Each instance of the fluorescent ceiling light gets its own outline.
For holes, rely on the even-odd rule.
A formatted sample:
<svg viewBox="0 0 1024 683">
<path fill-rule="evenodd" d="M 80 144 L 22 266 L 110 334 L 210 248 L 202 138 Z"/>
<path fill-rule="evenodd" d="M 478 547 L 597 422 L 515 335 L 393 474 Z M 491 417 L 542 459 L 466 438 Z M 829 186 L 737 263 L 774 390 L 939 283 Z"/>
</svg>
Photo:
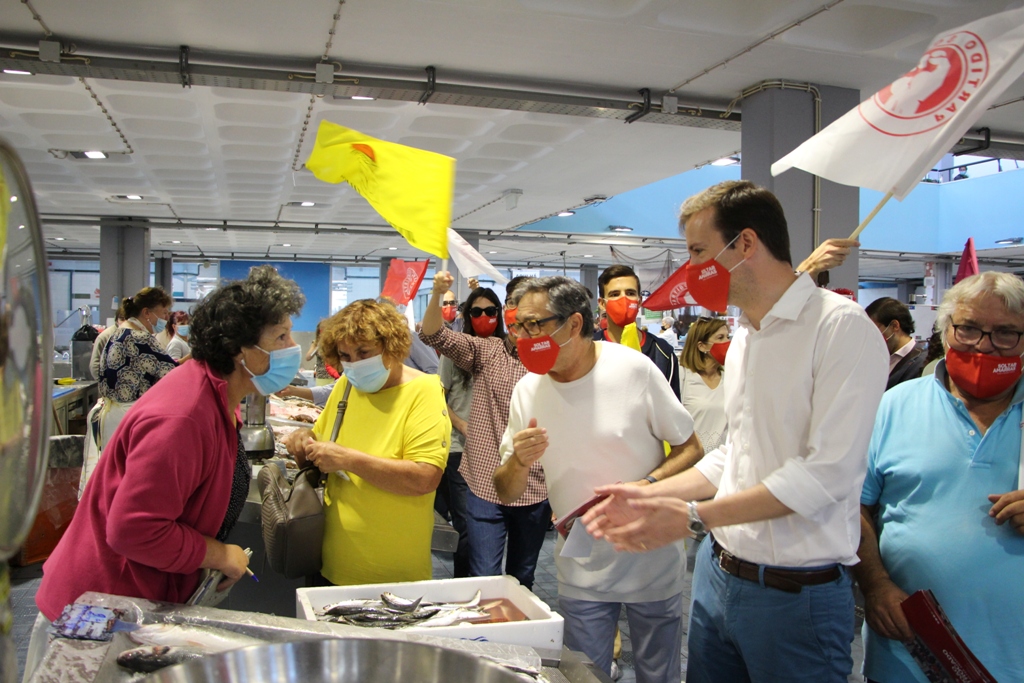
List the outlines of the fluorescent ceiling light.
<svg viewBox="0 0 1024 683">
<path fill-rule="evenodd" d="M 627 226 L 617 225 L 611 225 L 608 229 L 614 232 L 632 232 L 633 228 Z"/>
<path fill-rule="evenodd" d="M 2 73 L 13 75 L 32 75 L 32 72 L 23 70 L 13 69 L 4 69 Z"/>
<path fill-rule="evenodd" d="M 995 244 L 1004 245 L 1011 245 L 1024 243 L 1024 237 L 1015 237 L 1011 238 L 1007 238 L 995 241 Z"/>
<path fill-rule="evenodd" d="M 25 229 L 25 225 L 23 224 L 22 224 L 18 226 L 19 231 L 20 229 Z"/>
<path fill-rule="evenodd" d="M 55 237 L 54 240 L 57 241 L 65 241 L 66 238 L 62 237 Z"/>
<path fill-rule="evenodd" d="M 138 195 L 125 195 L 125 198 L 129 200 L 136 200 L 134 201 L 142 200 L 142 196 Z"/>
<path fill-rule="evenodd" d="M 740 163 L 739 159 L 735 157 L 729 156 L 728 157 L 724 157 L 711 162 L 711 166 L 725 166 L 734 165 Z"/>
<path fill-rule="evenodd" d="M 488 251 L 489 254 L 496 254 L 499 252 L 495 251 Z"/>
<path fill-rule="evenodd" d="M 174 244 L 181 244 L 181 241 L 179 240 L 172 240 L 171 243 Z"/>
<path fill-rule="evenodd" d="M 18 201 L 18 197 L 16 195 L 12 195 L 10 198 L 10 202 L 14 203 Z"/>
<path fill-rule="evenodd" d="M 584 257 L 582 258 L 591 258 L 594 256 L 590 254 L 586 254 L 582 256 Z"/>
<path fill-rule="evenodd" d="M 557 214 L 560 217 L 566 217 L 570 216 L 575 215 L 575 211 L 569 210 L 564 210 L 566 211 L 562 211 Z"/>
<path fill-rule="evenodd" d="M 303 207 L 311 207 L 315 206 L 315 202 L 309 201 L 302 201 L 304 202 L 300 202 L 300 206 Z"/>
<path fill-rule="evenodd" d="M 106 152 L 98 151 L 86 151 L 82 153 L 86 158 L 93 159 L 102 159 L 107 158 Z"/>
<path fill-rule="evenodd" d="M 399 248 L 391 246 L 393 247 L 388 247 L 389 250 L 396 250 Z"/>
<path fill-rule="evenodd" d="M 284 243 L 280 246 L 285 247 L 290 247 L 293 246 L 289 243 Z"/>
<path fill-rule="evenodd" d="M 371 96 L 355 95 L 350 98 L 353 100 L 371 101 L 375 100 L 375 98 Z"/>
</svg>

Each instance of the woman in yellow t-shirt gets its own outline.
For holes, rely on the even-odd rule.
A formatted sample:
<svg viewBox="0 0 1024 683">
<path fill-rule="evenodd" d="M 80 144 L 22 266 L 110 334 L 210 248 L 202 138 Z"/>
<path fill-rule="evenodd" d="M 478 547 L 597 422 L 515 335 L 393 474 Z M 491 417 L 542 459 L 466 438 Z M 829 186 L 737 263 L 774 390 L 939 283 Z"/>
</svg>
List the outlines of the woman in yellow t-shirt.
<svg viewBox="0 0 1024 683">
<path fill-rule="evenodd" d="M 424 580 L 431 579 L 430 545 L 433 528 L 433 498 L 446 464 L 451 427 L 439 378 L 402 365 L 412 343 L 406 320 L 391 304 L 362 299 L 351 304 L 323 323 L 320 348 L 327 364 L 344 370 L 313 430 L 299 430 L 288 437 L 286 444 L 301 465 L 307 460 L 329 474 L 325 495 L 325 525 L 322 576 L 329 582 L 338 585 Z M 346 385 L 353 385 L 337 441 L 329 440 Z"/>
</svg>

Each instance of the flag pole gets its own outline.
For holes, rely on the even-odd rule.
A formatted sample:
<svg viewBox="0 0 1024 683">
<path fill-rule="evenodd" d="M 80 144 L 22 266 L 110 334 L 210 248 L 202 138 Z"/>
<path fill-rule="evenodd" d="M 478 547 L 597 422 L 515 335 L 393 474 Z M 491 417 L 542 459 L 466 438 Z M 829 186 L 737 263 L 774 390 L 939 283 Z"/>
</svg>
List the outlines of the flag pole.
<svg viewBox="0 0 1024 683">
<path fill-rule="evenodd" d="M 887 202 L 893 195 L 891 191 L 886 194 L 869 214 L 852 233 L 848 239 L 857 239 L 858 237 L 868 224 L 878 213 Z"/>
<path fill-rule="evenodd" d="M 448 259 L 446 258 L 441 260 L 441 271 L 443 272 L 447 272 L 448 270 Z"/>
</svg>

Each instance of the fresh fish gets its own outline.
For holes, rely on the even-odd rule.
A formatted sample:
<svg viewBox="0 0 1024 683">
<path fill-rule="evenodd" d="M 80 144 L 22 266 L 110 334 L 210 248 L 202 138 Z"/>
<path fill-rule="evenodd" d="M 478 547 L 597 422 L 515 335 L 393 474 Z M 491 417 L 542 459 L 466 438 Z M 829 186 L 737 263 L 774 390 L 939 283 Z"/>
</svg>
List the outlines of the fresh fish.
<svg viewBox="0 0 1024 683">
<path fill-rule="evenodd" d="M 201 650 L 208 653 L 217 653 L 263 643 L 264 641 L 224 629 L 201 626 L 169 624 L 162 623 L 145 625 L 128 633 L 130 639 L 141 645 L 160 645 L 174 647 L 186 647 Z"/>
<path fill-rule="evenodd" d="M 383 606 L 381 600 L 345 600 L 339 602 L 326 605 L 317 613 L 321 615 L 326 615 L 334 617 L 355 614 L 367 608 L 380 608 Z"/>
<path fill-rule="evenodd" d="M 475 608 L 479 606 L 482 595 L 479 589 L 472 598 L 468 601 L 460 603 L 438 603 L 432 602 L 422 603 L 422 607 L 437 607 L 441 609 Z"/>
<path fill-rule="evenodd" d="M 440 627 L 453 625 L 459 623 L 476 621 L 488 618 L 488 614 L 481 610 L 470 608 L 460 608 L 449 610 L 442 610 L 436 615 L 426 620 L 415 624 L 418 627 Z"/>
<path fill-rule="evenodd" d="M 166 667 L 194 660 L 210 654 L 201 650 L 187 647 L 175 647 L 163 645 L 147 645 L 122 652 L 116 660 L 119 665 L 131 671 L 141 673 L 151 673 Z"/>
<path fill-rule="evenodd" d="M 419 606 L 422 600 L 422 596 L 414 600 L 406 599 L 389 592 L 385 592 L 381 594 L 381 600 L 385 606 L 392 610 L 405 613 L 410 613 L 415 611 Z"/>
</svg>

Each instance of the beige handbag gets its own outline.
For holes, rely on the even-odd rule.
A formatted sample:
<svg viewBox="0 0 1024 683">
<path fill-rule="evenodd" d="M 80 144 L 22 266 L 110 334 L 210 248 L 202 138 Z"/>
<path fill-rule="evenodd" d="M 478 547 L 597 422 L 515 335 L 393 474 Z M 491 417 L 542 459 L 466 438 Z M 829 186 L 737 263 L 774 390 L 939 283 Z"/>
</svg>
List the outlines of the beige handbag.
<svg viewBox="0 0 1024 683">
<path fill-rule="evenodd" d="M 323 475 L 315 465 L 308 465 L 300 469 L 293 483 L 288 482 L 282 469 L 276 466 L 268 466 L 261 469 L 257 478 L 261 499 L 262 531 L 266 555 L 272 569 L 292 579 L 321 573 L 322 565 L 322 549 L 325 520 L 323 506 Z M 347 405 L 351 385 L 348 384 L 340 401 L 331 438 L 332 442 L 336 441 Z"/>
</svg>

